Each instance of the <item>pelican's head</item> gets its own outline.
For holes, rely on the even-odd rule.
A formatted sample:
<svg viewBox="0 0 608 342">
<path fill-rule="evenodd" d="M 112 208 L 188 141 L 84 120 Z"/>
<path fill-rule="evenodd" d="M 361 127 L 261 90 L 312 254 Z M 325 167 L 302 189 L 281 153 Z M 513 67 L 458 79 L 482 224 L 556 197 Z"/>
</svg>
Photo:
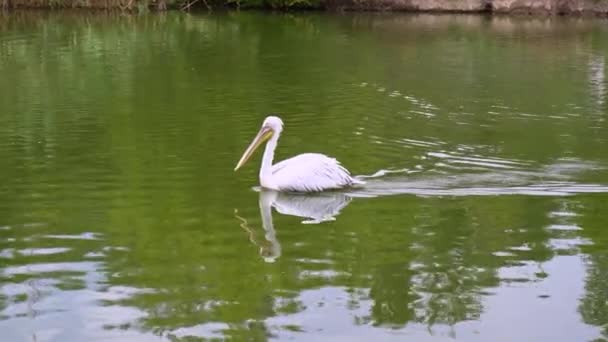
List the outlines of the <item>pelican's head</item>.
<svg viewBox="0 0 608 342">
<path fill-rule="evenodd" d="M 283 125 L 283 121 L 277 116 L 271 116 L 273 115 L 266 117 L 262 124 L 262 128 L 267 127 L 274 131 L 274 132 L 278 132 L 282 131 Z"/>
<path fill-rule="evenodd" d="M 256 136 L 247 148 L 239 161 L 236 166 L 234 170 L 236 171 L 246 163 L 256 149 L 264 142 L 276 134 L 280 134 L 282 130 L 283 126 L 283 122 L 279 117 L 275 116 L 268 116 L 263 122 L 261 127 L 259 131 Z"/>
</svg>

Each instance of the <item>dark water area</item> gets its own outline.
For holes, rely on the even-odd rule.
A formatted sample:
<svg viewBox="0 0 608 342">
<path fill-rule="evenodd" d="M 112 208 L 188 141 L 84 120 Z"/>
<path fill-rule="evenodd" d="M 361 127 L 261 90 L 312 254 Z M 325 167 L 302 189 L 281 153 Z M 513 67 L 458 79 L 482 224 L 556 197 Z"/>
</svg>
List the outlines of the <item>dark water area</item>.
<svg viewBox="0 0 608 342">
<path fill-rule="evenodd" d="M 542 19 L 445 15 L 351 14 L 174 13 L 134 16 L 77 12 L 49 13 L 13 13 L 0 16 L 0 333 L 3 341 L 193 341 L 209 339 L 327 341 L 602 341 L 608 338 L 608 116 L 606 69 L 608 29 L 602 20 L 562 18 Z M 321 152 L 337 158 L 354 174 L 367 178 L 361 189 L 308 195 L 260 191 L 257 176 L 261 153 L 236 174 L 233 167 L 268 113 L 278 113 L 286 124 L 277 152 L 279 160 L 304 152 Z"/>
</svg>

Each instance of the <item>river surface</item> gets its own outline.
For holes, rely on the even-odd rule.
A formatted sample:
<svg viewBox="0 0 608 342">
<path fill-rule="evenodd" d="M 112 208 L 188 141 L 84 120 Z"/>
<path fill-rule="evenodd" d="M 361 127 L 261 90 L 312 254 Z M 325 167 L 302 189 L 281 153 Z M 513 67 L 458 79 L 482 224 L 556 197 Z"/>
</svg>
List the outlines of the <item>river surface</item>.
<svg viewBox="0 0 608 342">
<path fill-rule="evenodd" d="M 542 19 L 470 16 L 222 13 L 126 15 L 83 12 L 0 14 L 0 331 L 3 341 L 195 341 L 207 339 L 325 341 L 602 341 L 608 338 L 608 28 L 605 21 L 590 19 Z M 333 156 L 368 183 L 361 188 L 315 195 L 280 194 L 257 189 L 260 152 L 236 174 L 232 169 L 268 113 L 279 113 L 286 125 L 277 150 L 279 160 L 303 152 L 321 152 Z"/>
</svg>

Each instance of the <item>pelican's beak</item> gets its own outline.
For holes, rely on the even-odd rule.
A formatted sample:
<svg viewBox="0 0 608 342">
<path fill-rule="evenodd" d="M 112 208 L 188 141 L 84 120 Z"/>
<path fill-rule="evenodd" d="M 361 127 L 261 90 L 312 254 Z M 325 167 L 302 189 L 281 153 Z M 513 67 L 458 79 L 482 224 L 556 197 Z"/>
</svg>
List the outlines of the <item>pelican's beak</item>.
<svg viewBox="0 0 608 342">
<path fill-rule="evenodd" d="M 258 133 L 249 146 L 248 146 L 235 168 L 234 171 L 236 171 L 244 165 L 251 156 L 256 149 L 264 142 L 270 138 L 273 134 L 272 129 L 267 127 L 262 127 Z"/>
</svg>

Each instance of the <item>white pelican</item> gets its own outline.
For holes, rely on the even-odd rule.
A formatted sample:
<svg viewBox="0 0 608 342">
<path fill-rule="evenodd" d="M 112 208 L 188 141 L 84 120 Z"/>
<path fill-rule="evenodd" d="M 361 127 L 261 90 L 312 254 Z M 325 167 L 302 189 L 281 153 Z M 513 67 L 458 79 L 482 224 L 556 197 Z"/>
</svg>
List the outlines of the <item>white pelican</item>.
<svg viewBox="0 0 608 342">
<path fill-rule="evenodd" d="M 257 148 L 265 141 L 269 139 L 265 149 L 259 174 L 260 185 L 267 189 L 280 191 L 317 192 L 332 189 L 338 189 L 364 183 L 351 177 L 349 172 L 335 159 L 322 154 L 314 153 L 307 153 L 301 154 L 273 165 L 272 164 L 277 143 L 283 128 L 283 121 L 277 116 L 268 116 L 264 121 L 260 130 L 246 150 L 235 167 L 235 171 L 243 166 Z"/>
</svg>

